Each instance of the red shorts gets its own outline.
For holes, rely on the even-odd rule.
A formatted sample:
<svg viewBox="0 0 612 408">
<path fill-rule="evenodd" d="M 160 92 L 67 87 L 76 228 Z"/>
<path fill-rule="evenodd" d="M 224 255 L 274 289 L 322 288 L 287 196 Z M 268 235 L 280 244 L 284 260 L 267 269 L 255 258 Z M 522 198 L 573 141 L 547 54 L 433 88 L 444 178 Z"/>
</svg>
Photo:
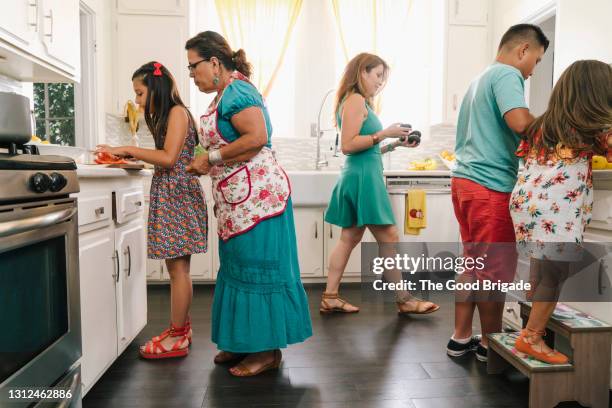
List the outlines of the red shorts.
<svg viewBox="0 0 612 408">
<path fill-rule="evenodd" d="M 494 281 L 512 282 L 516 271 L 517 257 L 515 245 L 515 233 L 509 209 L 509 202 L 511 193 L 496 192 L 468 179 L 453 177 L 451 183 L 453 205 L 455 214 L 459 224 L 461 237 L 464 247 L 464 256 L 477 257 L 486 254 L 485 268 L 481 270 L 475 269 L 465 271 L 469 275 L 475 275 L 479 279 L 486 279 Z"/>
</svg>

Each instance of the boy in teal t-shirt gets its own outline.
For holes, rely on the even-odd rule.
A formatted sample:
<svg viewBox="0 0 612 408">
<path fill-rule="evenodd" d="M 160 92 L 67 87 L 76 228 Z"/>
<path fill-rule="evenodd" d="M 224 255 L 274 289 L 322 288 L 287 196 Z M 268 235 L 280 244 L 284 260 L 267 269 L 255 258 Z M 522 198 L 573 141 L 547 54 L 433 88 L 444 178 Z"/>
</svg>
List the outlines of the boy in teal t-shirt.
<svg viewBox="0 0 612 408">
<path fill-rule="evenodd" d="M 466 256 L 476 257 L 489 253 L 483 270 L 467 271 L 457 279 L 464 281 L 512 281 L 516 267 L 516 253 L 512 245 L 505 244 L 512 251 L 500 251 L 500 244 L 489 244 L 502 242 L 515 243 L 515 238 L 513 225 L 509 210 L 510 195 L 517 180 L 518 160 L 515 154 L 521 135 L 534 119 L 527 108 L 524 95 L 524 81 L 531 76 L 535 67 L 545 52 L 549 42 L 539 27 L 527 24 L 520 24 L 511 27 L 502 37 L 495 62 L 472 82 L 462 102 L 458 120 L 456 139 L 456 153 L 457 167 L 452 173 L 452 197 L 455 214 L 460 227 L 461 236 L 463 243 L 485 243 L 478 246 L 476 251 L 465 246 Z M 487 333 L 501 332 L 504 301 L 498 297 L 495 301 L 469 297 L 463 298 L 458 294 L 455 306 L 455 326 L 453 335 L 447 344 L 447 355 L 460 356 L 474 350 L 479 361 L 487 361 Z M 474 309 L 478 307 L 483 337 L 472 335 L 472 324 Z"/>
</svg>

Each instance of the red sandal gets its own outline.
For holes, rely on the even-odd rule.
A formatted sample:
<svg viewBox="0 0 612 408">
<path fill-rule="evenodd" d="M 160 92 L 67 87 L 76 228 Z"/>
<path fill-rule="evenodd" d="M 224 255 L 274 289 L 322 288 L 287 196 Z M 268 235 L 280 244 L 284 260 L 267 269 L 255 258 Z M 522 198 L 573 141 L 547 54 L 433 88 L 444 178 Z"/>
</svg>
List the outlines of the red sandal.
<svg viewBox="0 0 612 408">
<path fill-rule="evenodd" d="M 146 359 L 161 359 L 187 356 L 189 352 L 189 341 L 188 334 L 190 329 L 188 325 L 178 328 L 172 325 L 169 329 L 165 330 L 161 335 L 154 338 L 160 340 L 152 340 L 140 347 L 140 356 Z M 162 343 L 162 341 L 168 337 L 171 337 L 176 339 L 169 351 Z"/>
<path fill-rule="evenodd" d="M 159 342 L 166 338 L 170 333 L 172 327 L 172 323 L 170 323 L 170 326 L 166 329 L 159 335 L 158 336 L 154 336 L 149 342 Z M 188 331 L 187 336 L 189 343 L 190 348 L 192 344 L 192 335 L 191 320 L 190 316 L 188 316 L 184 326 Z"/>
</svg>

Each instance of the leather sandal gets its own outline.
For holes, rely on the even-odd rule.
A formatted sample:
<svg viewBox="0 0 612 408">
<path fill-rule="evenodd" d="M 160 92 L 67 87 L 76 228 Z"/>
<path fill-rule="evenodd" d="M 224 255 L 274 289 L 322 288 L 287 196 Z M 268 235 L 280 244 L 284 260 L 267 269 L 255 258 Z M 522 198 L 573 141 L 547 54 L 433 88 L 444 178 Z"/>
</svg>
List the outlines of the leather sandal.
<svg viewBox="0 0 612 408">
<path fill-rule="evenodd" d="M 224 351 L 220 351 L 214 358 L 214 360 L 213 360 L 215 364 L 226 364 L 231 363 L 238 362 L 247 356 L 247 354 L 245 353 L 233 353 Z"/>
<path fill-rule="evenodd" d="M 429 314 L 435 312 L 440 309 L 440 306 L 432 302 L 426 301 L 413 296 L 411 296 L 408 300 L 395 302 L 398 308 L 398 316 L 416 315 Z M 416 310 L 402 311 L 400 306 L 408 302 L 417 302 Z M 421 308 L 422 304 L 423 305 L 427 303 L 432 304 L 426 308 Z"/>
<path fill-rule="evenodd" d="M 180 357 L 188 355 L 189 351 L 188 326 L 178 328 L 172 325 L 168 330 L 167 328 L 167 334 L 154 337 L 159 340 L 152 340 L 141 346 L 139 350 L 141 357 L 148 359 L 160 359 Z M 169 350 L 161 342 L 168 337 L 174 338 L 174 342 Z"/>
<path fill-rule="evenodd" d="M 567 364 L 569 360 L 567 356 L 555 350 L 548 352 L 539 351 L 534 348 L 535 344 L 531 342 L 545 336 L 546 332 L 534 330 L 526 328 L 521 331 L 519 336 L 515 341 L 515 349 L 519 352 L 530 356 L 538 360 L 552 365 L 557 364 Z"/>
<path fill-rule="evenodd" d="M 331 293 L 323 292 L 321 300 L 321 305 L 319 310 L 321 314 L 342 313 L 355 313 L 359 312 L 359 307 L 355 310 L 349 310 L 344 306 L 348 305 L 351 306 L 356 307 L 338 296 L 338 293 Z M 336 299 L 342 304 L 339 306 L 330 306 L 326 299 Z"/>
<path fill-rule="evenodd" d="M 233 367 L 229 369 L 230 374 L 237 377 L 246 377 L 255 376 L 262 373 L 266 371 L 277 369 L 279 368 L 282 359 L 282 355 L 281 351 L 277 349 L 278 350 L 274 350 L 274 358 L 272 362 L 262 366 L 257 371 L 252 371 L 243 364 L 242 362 Z"/>
</svg>

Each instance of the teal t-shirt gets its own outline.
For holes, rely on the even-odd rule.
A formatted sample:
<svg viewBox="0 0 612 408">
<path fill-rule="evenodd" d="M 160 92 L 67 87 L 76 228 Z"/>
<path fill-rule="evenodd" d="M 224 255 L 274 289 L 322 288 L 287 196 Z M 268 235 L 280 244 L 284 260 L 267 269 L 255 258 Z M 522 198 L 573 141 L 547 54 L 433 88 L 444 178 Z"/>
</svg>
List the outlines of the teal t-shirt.
<svg viewBox="0 0 612 408">
<path fill-rule="evenodd" d="M 452 173 L 453 177 L 467 178 L 492 190 L 511 193 L 517 180 L 518 159 L 515 153 L 521 138 L 510 129 L 503 117 L 505 113 L 516 108 L 527 108 L 524 93 L 524 78 L 517 68 L 501 63 L 494 63 L 472 82 L 462 102 L 458 119 L 455 150 L 457 163 L 456 169 Z"/>
<path fill-rule="evenodd" d="M 265 120 L 268 137 L 267 147 L 271 147 L 272 127 L 268 111 L 263 98 L 254 85 L 246 81 L 235 79 L 226 87 L 217 108 L 218 110 L 218 128 L 223 138 L 231 142 L 237 139 L 240 135 L 236 130 L 231 123 L 231 117 L 236 114 L 249 107 L 255 106 L 261 108 Z"/>
</svg>

